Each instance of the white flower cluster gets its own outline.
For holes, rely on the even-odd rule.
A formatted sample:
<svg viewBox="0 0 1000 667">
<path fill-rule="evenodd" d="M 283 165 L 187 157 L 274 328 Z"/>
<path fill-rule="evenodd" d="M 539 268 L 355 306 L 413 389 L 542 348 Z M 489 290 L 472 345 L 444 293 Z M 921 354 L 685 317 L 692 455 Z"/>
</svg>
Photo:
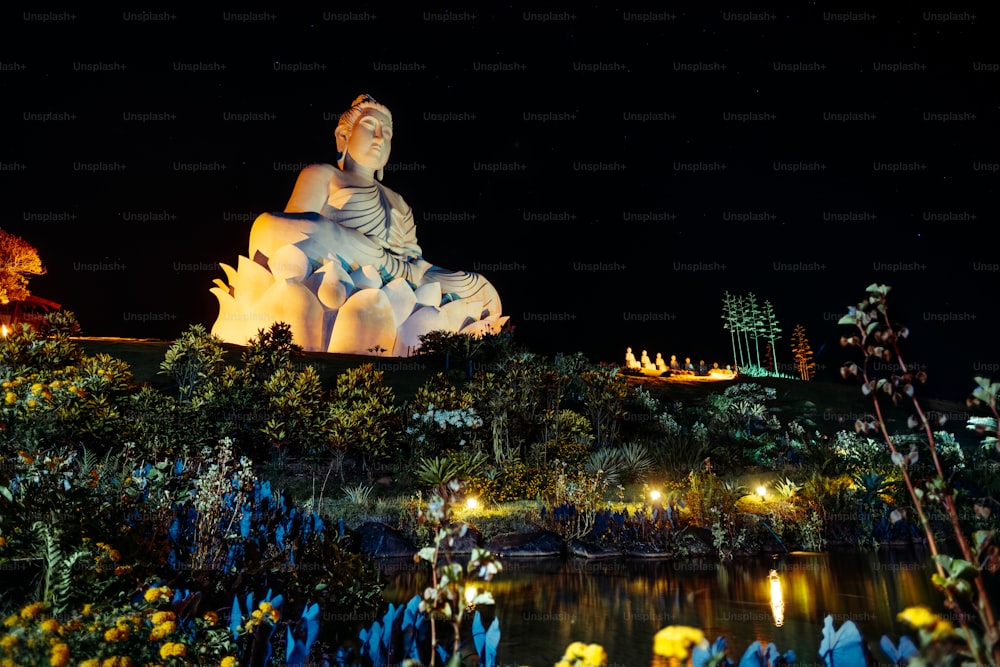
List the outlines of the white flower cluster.
<svg viewBox="0 0 1000 667">
<path fill-rule="evenodd" d="M 450 428 L 465 429 L 473 429 L 481 427 L 483 423 L 482 418 L 478 416 L 473 408 L 454 410 L 435 409 L 432 403 L 423 414 L 417 413 L 412 414 L 413 420 L 424 425 L 435 425 L 438 430 L 443 431 Z"/>
<path fill-rule="evenodd" d="M 672 415 L 667 412 L 662 412 L 657 418 L 658 426 L 664 434 L 670 437 L 676 437 L 680 435 L 683 430 L 681 426 Z"/>
<path fill-rule="evenodd" d="M 882 460 L 888 450 L 884 442 L 875 440 L 846 430 L 841 430 L 836 433 L 833 444 L 834 451 L 839 456 L 852 464 L 865 467 L 874 467 L 877 462 Z"/>
<path fill-rule="evenodd" d="M 934 433 L 935 445 L 939 455 L 945 463 L 956 469 L 960 469 L 965 468 L 965 459 L 963 450 L 961 444 L 955 439 L 954 435 L 948 432 L 939 431 Z"/>
</svg>

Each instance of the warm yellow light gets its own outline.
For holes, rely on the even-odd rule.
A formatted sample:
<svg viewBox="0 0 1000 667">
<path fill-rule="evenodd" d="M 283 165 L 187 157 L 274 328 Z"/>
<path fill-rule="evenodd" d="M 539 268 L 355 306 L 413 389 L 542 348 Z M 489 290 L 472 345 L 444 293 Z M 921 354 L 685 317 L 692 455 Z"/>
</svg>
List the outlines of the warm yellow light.
<svg viewBox="0 0 1000 667">
<path fill-rule="evenodd" d="M 660 500 L 661 494 L 658 490 L 654 490 L 650 492 L 650 497 L 653 502 Z"/>
<path fill-rule="evenodd" d="M 6 324 L 2 324 L 4 325 L 0 325 L 0 335 L 5 338 L 7 337 L 9 332 L 8 328 Z"/>
<path fill-rule="evenodd" d="M 784 616 L 784 606 L 782 590 L 780 579 L 776 570 L 771 570 L 769 574 L 770 596 L 770 604 L 774 618 L 775 626 L 780 628 L 783 624 Z"/>
<path fill-rule="evenodd" d="M 464 596 L 467 604 L 471 605 L 477 596 L 479 591 L 473 586 L 467 586 L 464 592 Z"/>
<path fill-rule="evenodd" d="M 478 508 L 478 503 L 477 499 L 473 497 L 469 497 L 466 501 L 466 507 L 471 510 Z"/>
<path fill-rule="evenodd" d="M 759 485 L 761 486 L 758 486 L 756 491 L 759 496 L 763 499 L 766 495 L 767 494 L 767 490 L 765 486 L 763 485 Z"/>
</svg>

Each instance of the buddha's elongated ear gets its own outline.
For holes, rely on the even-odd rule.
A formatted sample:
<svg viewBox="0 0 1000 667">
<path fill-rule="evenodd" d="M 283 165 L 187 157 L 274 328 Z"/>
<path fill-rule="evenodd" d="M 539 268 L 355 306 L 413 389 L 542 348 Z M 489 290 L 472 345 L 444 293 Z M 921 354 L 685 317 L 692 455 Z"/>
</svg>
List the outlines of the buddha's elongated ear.
<svg viewBox="0 0 1000 667">
<path fill-rule="evenodd" d="M 350 129 L 345 123 L 337 126 L 335 133 L 336 144 L 338 153 L 337 162 L 340 169 L 343 170 L 349 141 Z"/>
</svg>

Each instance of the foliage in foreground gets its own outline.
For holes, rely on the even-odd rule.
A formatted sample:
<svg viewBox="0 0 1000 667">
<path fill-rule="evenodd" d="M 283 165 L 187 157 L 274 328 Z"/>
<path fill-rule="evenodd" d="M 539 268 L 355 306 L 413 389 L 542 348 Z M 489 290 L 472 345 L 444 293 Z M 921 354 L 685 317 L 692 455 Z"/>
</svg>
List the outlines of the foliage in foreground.
<svg viewBox="0 0 1000 667">
<path fill-rule="evenodd" d="M 134 386 L 127 365 L 106 356 L 85 357 L 70 339 L 78 329 L 70 314 L 60 313 L 36 329 L 17 330 L 0 345 L 0 367 L 6 399 L 0 407 L 4 466 L 0 484 L 0 560 L 32 563 L 40 577 L 13 593 L 8 606 L 35 598 L 61 624 L 96 599 L 116 600 L 111 607 L 91 607 L 114 615 L 115 635 L 155 631 L 131 619 L 135 597 L 153 585 L 170 587 L 191 609 L 234 610 L 229 630 L 238 655 L 257 664 L 288 649 L 297 658 L 343 640 L 314 624 L 319 610 L 380 602 L 362 561 L 341 549 L 342 526 L 333 531 L 320 518 L 323 490 L 304 505 L 295 505 L 287 489 L 272 492 L 256 472 L 261 463 L 330 462 L 327 477 L 346 460 L 371 480 L 380 465 L 424 460 L 419 483 L 444 497 L 457 477 L 488 500 L 533 499 L 552 510 L 530 520 L 564 535 L 683 554 L 685 528 L 709 528 L 716 554 L 724 559 L 759 550 L 768 532 L 787 542 L 820 549 L 835 522 L 824 520 L 828 513 L 856 516 L 867 546 L 894 537 L 900 525 L 934 531 L 954 524 L 948 511 L 920 518 L 921 500 L 973 504 L 950 485 L 964 476 L 962 447 L 928 428 L 930 457 L 906 436 L 886 435 L 881 414 L 860 421 L 862 434 L 813 435 L 806 416 L 784 423 L 770 408 L 774 391 L 749 382 L 734 383 L 697 405 L 666 404 L 633 387 L 616 368 L 589 364 L 577 355 L 547 360 L 512 350 L 462 382 L 453 375 L 435 376 L 402 411 L 370 364 L 341 375 L 332 391 L 324 389 L 314 368 L 295 365 L 296 350 L 281 324 L 259 335 L 245 351 L 241 367 L 223 365 L 210 334 L 194 327 L 177 341 L 163 368 L 177 380 L 176 397 Z M 461 528 L 442 522 L 431 533 L 436 545 L 423 553 L 437 582 L 422 597 L 429 625 L 444 621 L 438 643 L 451 661 L 459 652 L 469 573 L 437 558 Z M 966 617 L 975 620 L 976 577 L 994 563 L 991 531 L 973 532 L 970 557 L 955 559 L 938 552 L 936 583 L 953 592 Z M 746 467 L 785 474 L 775 500 L 756 505 L 735 473 Z M 608 492 L 623 497 L 653 475 L 663 480 L 662 498 L 647 505 L 648 486 L 638 510 L 617 515 L 608 509 Z M 906 400 L 919 374 L 862 379 L 866 392 Z M 170 641 L 162 628 L 154 648 L 176 662 L 209 645 L 208 634 Z M 884 358 L 893 331 L 867 321 L 860 334 L 877 340 L 861 349 Z M 997 386 L 979 377 L 975 398 L 995 410 Z M 956 640 L 937 622 L 921 650 Z M 924 486 L 905 508 L 906 474 Z M 887 458 L 867 433 L 882 434 L 895 448 Z M 977 496 L 978 520 L 989 526 L 989 498 Z M 357 486 L 356 501 L 368 503 L 373 486 Z M 984 433 L 996 431 L 996 422 L 986 418 L 975 425 Z M 973 655 L 975 642 L 948 650 Z M 477 554 L 477 567 L 489 567 L 489 555 Z M 587 660 L 576 649 L 565 660 Z M 982 650 L 996 643 L 986 631 Z M 438 505 L 425 509 L 434 524 Z M 61 662 L 66 648 L 47 658 Z M 974 637 L 961 626 L 955 636 Z"/>
<path fill-rule="evenodd" d="M 979 530 L 967 537 L 959 515 L 958 500 L 963 492 L 954 486 L 951 475 L 946 474 L 930 419 L 916 397 L 916 385 L 926 380 L 926 373 L 910 371 L 899 348 L 909 334 L 908 328 L 890 319 L 887 296 L 891 287 L 872 283 L 866 289 L 866 296 L 840 320 L 840 324 L 853 327 L 856 332 L 841 339 L 843 345 L 858 348 L 863 356 L 861 364 L 847 361 L 842 368 L 842 375 L 856 377 L 861 381 L 863 394 L 871 397 L 874 416 L 861 421 L 861 430 L 880 435 L 885 441 L 891 460 L 901 474 L 929 546 L 936 571 L 932 578 L 933 584 L 944 594 L 947 607 L 955 616 L 961 628 L 953 634 L 965 645 L 956 652 L 978 665 L 1000 664 L 1000 629 L 983 577 L 984 568 L 994 572 L 1000 569 L 1000 557 L 994 544 L 995 530 Z M 908 451 L 901 447 L 900 439 L 892 436 L 886 427 L 880 396 L 885 396 L 895 404 L 910 402 L 916 414 L 911 423 L 923 432 L 933 468 L 932 474 L 925 479 L 911 477 L 911 467 L 922 457 L 916 442 L 910 441 Z M 935 508 L 942 512 L 961 557 L 946 554 L 927 514 Z M 1000 386 L 977 377 L 978 387 L 971 398 L 989 406 L 996 418 L 996 401 Z M 875 362 L 889 362 L 896 370 L 886 377 L 877 375 Z"/>
</svg>

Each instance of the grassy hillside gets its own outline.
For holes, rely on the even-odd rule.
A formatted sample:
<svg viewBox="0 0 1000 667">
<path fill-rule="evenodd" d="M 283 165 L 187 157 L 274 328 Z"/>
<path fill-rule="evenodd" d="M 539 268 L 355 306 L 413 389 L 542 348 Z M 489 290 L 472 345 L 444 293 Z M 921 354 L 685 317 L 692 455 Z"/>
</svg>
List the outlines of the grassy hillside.
<svg viewBox="0 0 1000 667">
<path fill-rule="evenodd" d="M 400 400 L 408 400 L 432 373 L 444 370 L 443 366 L 434 366 L 426 359 L 410 359 L 382 358 L 358 355 L 315 353 L 303 353 L 298 363 L 302 367 L 312 365 L 318 372 L 325 386 L 332 387 L 338 375 L 347 369 L 367 363 L 374 364 L 375 368 L 384 372 L 387 383 L 391 386 Z M 127 362 L 131 367 L 134 380 L 140 384 L 147 384 L 166 393 L 174 391 L 177 387 L 168 376 L 158 373 L 160 364 L 173 341 L 96 338 L 81 337 L 77 340 L 88 355 L 107 354 Z M 242 346 L 224 344 L 225 354 L 223 363 L 237 366 L 241 365 Z"/>
<path fill-rule="evenodd" d="M 847 382 L 802 381 L 772 378 L 755 378 L 748 380 L 776 390 L 777 398 L 771 406 L 783 421 L 808 414 L 821 433 L 829 433 L 853 426 L 855 420 L 871 412 L 871 401 L 862 395 L 858 385 Z M 426 358 L 406 359 L 320 353 L 304 353 L 299 362 L 302 366 L 313 365 L 319 373 L 325 386 L 332 387 L 338 375 L 346 369 L 370 362 L 385 373 L 385 378 L 401 402 L 408 400 L 432 374 L 445 370 L 442 361 Z M 157 373 L 171 341 L 94 338 L 79 338 L 79 342 L 88 355 L 105 353 L 129 363 L 136 382 L 148 384 L 166 393 L 174 392 L 175 386 L 167 376 Z M 651 378 L 631 377 L 630 381 L 645 388 L 666 404 L 680 401 L 688 405 L 697 403 L 712 393 L 723 391 L 732 381 L 710 382 L 688 382 Z M 925 410 L 939 413 L 948 417 L 944 429 L 962 437 L 970 410 L 963 404 L 921 396 L 921 404 Z M 905 403 L 898 408 L 884 403 L 883 409 L 890 429 L 895 432 L 907 431 L 906 420 L 913 412 L 912 406 Z M 225 364 L 239 365 L 242 347 L 226 344 Z"/>
</svg>

